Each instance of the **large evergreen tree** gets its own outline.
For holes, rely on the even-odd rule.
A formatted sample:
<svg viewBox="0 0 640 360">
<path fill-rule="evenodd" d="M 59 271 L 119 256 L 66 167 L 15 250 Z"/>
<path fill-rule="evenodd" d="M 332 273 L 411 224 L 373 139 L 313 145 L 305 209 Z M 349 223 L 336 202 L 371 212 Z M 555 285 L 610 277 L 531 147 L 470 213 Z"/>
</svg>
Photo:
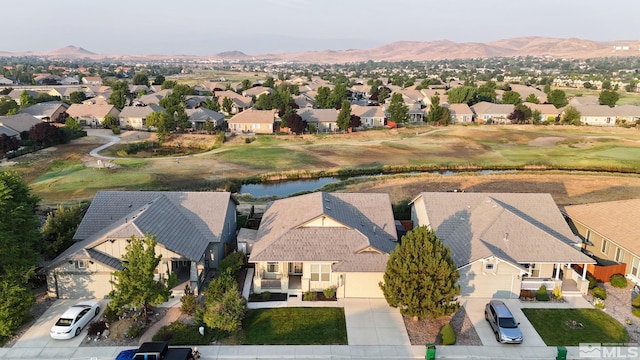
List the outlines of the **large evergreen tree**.
<svg viewBox="0 0 640 360">
<path fill-rule="evenodd" d="M 403 237 L 401 243 L 390 255 L 384 276 L 380 286 L 389 305 L 400 309 L 401 314 L 415 318 L 435 318 L 453 313 L 459 309 L 459 303 L 455 300 L 460 294 L 460 288 L 458 284 L 458 271 L 451 257 L 451 251 L 427 227 L 422 226 L 413 229 Z"/>
<path fill-rule="evenodd" d="M 403 99 L 402 94 L 398 93 L 394 93 L 391 98 L 390 104 L 388 108 L 388 112 L 390 117 L 390 120 L 397 123 L 404 123 L 408 121 L 409 117 L 408 112 L 408 108 Z"/>
<path fill-rule="evenodd" d="M 203 320 L 206 325 L 214 329 L 222 330 L 228 332 L 234 332 L 241 326 L 246 310 L 246 300 L 239 294 L 237 282 L 230 272 L 225 272 L 219 277 L 212 281 L 206 292 Z"/>
<path fill-rule="evenodd" d="M 426 119 L 428 123 L 432 124 L 436 124 L 440 125 L 441 124 L 446 125 L 450 122 L 451 114 L 449 109 L 440 105 L 439 100 L 439 96 L 435 96 L 431 97 L 431 105 L 427 114 L 427 118 Z"/>
<path fill-rule="evenodd" d="M 132 236 L 129 243 L 126 247 L 126 252 L 122 257 L 124 269 L 113 273 L 115 280 L 111 282 L 114 287 L 112 304 L 108 305 L 117 310 L 125 308 L 139 308 L 144 318 L 146 318 L 147 312 L 150 307 L 166 302 L 169 298 L 171 292 L 168 288 L 166 282 L 160 281 L 154 279 L 154 272 L 160 262 L 162 255 L 156 255 L 155 250 L 157 243 L 156 237 L 147 234 L 144 239 Z"/>
<path fill-rule="evenodd" d="M 336 121 L 336 123 L 338 127 L 341 131 L 344 131 L 348 129 L 351 119 L 351 107 L 349 101 L 345 100 L 344 100 Z"/>
</svg>

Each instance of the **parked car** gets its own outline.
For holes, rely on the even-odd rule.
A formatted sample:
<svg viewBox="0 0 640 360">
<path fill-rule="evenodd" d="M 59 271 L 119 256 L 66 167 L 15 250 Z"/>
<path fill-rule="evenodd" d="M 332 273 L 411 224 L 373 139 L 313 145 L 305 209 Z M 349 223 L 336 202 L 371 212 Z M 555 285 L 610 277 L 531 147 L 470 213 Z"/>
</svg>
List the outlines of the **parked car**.
<svg viewBox="0 0 640 360">
<path fill-rule="evenodd" d="M 509 343 L 518 344 L 522 343 L 523 339 L 522 333 L 518 327 L 519 323 L 515 319 L 510 311 L 503 301 L 497 300 L 492 300 L 486 304 L 484 314 L 486 319 L 489 323 L 496 337 L 496 340 L 501 343 Z"/>
<path fill-rule="evenodd" d="M 50 336 L 54 339 L 70 339 L 80 334 L 82 330 L 93 318 L 99 314 L 100 310 L 98 302 L 94 301 L 83 301 L 72 306 L 61 315 L 61 316 L 50 330 Z"/>
</svg>

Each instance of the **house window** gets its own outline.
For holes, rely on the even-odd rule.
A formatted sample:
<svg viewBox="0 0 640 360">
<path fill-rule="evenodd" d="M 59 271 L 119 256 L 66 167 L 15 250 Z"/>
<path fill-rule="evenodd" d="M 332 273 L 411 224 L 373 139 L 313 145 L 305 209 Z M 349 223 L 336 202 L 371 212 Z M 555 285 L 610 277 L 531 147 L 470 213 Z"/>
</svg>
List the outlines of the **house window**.
<svg viewBox="0 0 640 360">
<path fill-rule="evenodd" d="M 609 242 L 607 240 L 603 239 L 601 248 L 601 252 L 606 255 L 608 255 L 609 249 Z"/>
<path fill-rule="evenodd" d="M 77 260 L 76 259 L 75 264 L 76 269 L 82 270 L 86 269 L 86 264 L 85 260 Z"/>
<path fill-rule="evenodd" d="M 639 276 L 638 271 L 638 265 L 639 261 L 638 258 L 634 257 L 632 261 L 632 265 L 631 274 L 635 276 Z"/>
<path fill-rule="evenodd" d="M 622 263 L 624 256 L 624 252 L 621 248 L 617 247 L 616 249 L 615 256 L 615 260 L 620 263 Z"/>
<path fill-rule="evenodd" d="M 330 265 L 328 264 L 311 264 L 310 279 L 312 281 L 330 281 Z"/>
<path fill-rule="evenodd" d="M 268 262 L 267 265 L 267 272 L 272 273 L 277 273 L 279 270 L 279 263 L 277 262 Z"/>
<path fill-rule="evenodd" d="M 492 263 L 485 263 L 484 268 L 485 270 L 489 271 L 493 271 L 494 269 L 494 264 Z"/>
</svg>

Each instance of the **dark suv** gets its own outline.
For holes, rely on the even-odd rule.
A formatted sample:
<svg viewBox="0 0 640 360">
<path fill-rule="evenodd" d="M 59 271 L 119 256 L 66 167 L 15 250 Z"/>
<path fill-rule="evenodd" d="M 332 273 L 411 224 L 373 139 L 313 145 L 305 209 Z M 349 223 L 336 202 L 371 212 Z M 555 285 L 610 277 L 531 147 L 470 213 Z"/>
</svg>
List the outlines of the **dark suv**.
<svg viewBox="0 0 640 360">
<path fill-rule="evenodd" d="M 485 307 L 484 315 L 486 320 L 488 321 L 496 337 L 496 340 L 501 343 L 509 343 L 518 344 L 522 343 L 523 339 L 522 333 L 518 327 L 519 323 L 516 322 L 512 314 L 503 301 L 497 300 L 491 300 Z"/>
</svg>

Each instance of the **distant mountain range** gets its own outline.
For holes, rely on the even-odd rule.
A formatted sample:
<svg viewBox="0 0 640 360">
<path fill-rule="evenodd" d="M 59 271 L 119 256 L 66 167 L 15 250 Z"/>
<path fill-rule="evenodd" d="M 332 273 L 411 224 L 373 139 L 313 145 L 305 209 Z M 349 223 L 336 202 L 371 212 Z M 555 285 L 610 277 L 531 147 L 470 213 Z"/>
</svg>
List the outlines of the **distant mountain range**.
<svg viewBox="0 0 640 360">
<path fill-rule="evenodd" d="M 44 52 L 33 52 L 15 53 L 0 51 L 0 57 L 36 56 L 54 59 L 85 59 L 98 60 L 105 59 L 138 60 L 186 59 L 235 60 L 252 60 L 289 61 L 309 63 L 339 63 L 369 61 L 404 61 L 411 60 L 416 61 L 450 59 L 531 56 L 546 56 L 554 58 L 569 58 L 578 59 L 617 56 L 640 56 L 640 40 L 596 41 L 572 38 L 522 37 L 483 43 L 472 42 L 458 43 L 446 40 L 422 42 L 412 41 L 400 41 L 369 49 L 330 50 L 289 53 L 275 53 L 248 55 L 240 51 L 229 51 L 208 56 L 186 55 L 145 55 L 97 54 L 77 46 L 68 46 L 60 49 Z"/>
</svg>

